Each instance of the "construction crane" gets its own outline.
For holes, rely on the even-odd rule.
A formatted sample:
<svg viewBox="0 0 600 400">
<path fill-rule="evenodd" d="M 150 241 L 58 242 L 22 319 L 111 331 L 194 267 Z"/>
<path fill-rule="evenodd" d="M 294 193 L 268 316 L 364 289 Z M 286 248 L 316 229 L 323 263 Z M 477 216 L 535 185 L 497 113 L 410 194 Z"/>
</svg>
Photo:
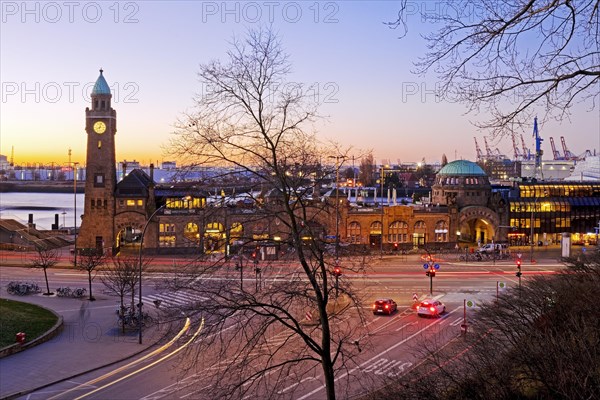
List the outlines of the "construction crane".
<svg viewBox="0 0 600 400">
<path fill-rule="evenodd" d="M 487 139 L 488 138 L 484 137 L 484 141 L 486 152 L 488 158 L 492 158 L 493 156 L 493 154 L 488 144 Z"/>
<path fill-rule="evenodd" d="M 572 152 L 567 149 L 569 148 L 567 148 L 564 136 L 561 136 L 561 141 L 564 154 L 564 158 L 567 160 L 576 160 L 577 158 Z"/>
<path fill-rule="evenodd" d="M 555 160 L 561 160 L 563 159 L 560 154 L 560 153 L 556 148 L 555 143 L 553 137 L 549 137 L 550 142 L 552 150 L 553 158 Z"/>
<path fill-rule="evenodd" d="M 484 157 L 480 147 L 479 146 L 476 137 L 474 137 L 475 144 L 476 150 L 477 161 L 483 161 Z"/>
<path fill-rule="evenodd" d="M 541 148 L 541 143 L 543 140 L 539 134 L 537 121 L 537 117 L 535 117 L 534 120 L 533 136 L 535 137 L 535 151 L 535 178 L 538 178 L 538 171 L 540 174 L 540 176 L 543 180 L 542 169 L 542 159 L 543 151 Z M 564 139 L 563 142 L 564 145 Z"/>
<path fill-rule="evenodd" d="M 515 135 L 514 131 L 511 136 L 512 136 L 512 141 L 514 153 L 514 159 L 516 160 L 520 160 L 521 158 L 522 157 L 517 144 L 515 136 Z"/>
<path fill-rule="evenodd" d="M 521 135 L 521 140 L 523 152 L 523 159 L 525 160 L 529 160 L 531 159 L 531 155 L 529 150 L 526 146 L 525 143 L 522 132 Z"/>
</svg>

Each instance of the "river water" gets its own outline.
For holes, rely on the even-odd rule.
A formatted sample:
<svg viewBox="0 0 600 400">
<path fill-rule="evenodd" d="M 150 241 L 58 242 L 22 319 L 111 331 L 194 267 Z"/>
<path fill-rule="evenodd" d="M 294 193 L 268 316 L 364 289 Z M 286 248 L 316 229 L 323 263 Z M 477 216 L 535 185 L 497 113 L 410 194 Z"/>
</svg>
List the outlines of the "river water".
<svg viewBox="0 0 600 400">
<path fill-rule="evenodd" d="M 74 211 L 75 201 L 77 204 L 77 215 L 83 215 L 84 193 L 78 193 L 75 200 L 75 195 L 71 193 L 33 193 L 11 192 L 4 192 L 0 194 L 0 218 L 5 219 L 14 219 L 23 224 L 27 224 L 29 214 L 33 214 L 33 221 L 37 229 L 50 229 L 55 220 L 55 214 L 58 214 L 59 220 L 59 227 L 73 227 L 75 222 L 74 219 Z M 80 228 L 81 220 L 78 216 L 76 225 Z"/>
</svg>

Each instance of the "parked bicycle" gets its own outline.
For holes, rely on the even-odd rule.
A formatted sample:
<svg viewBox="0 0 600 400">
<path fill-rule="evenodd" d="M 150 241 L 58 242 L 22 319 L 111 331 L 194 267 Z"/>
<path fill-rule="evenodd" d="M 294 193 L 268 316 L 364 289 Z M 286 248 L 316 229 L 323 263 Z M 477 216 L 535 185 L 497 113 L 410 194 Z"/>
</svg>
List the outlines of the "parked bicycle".
<svg viewBox="0 0 600 400">
<path fill-rule="evenodd" d="M 139 312 L 132 307 L 123 307 L 116 310 L 117 316 L 118 316 L 119 324 L 128 327 L 135 328 L 139 326 Z M 142 321 L 141 325 L 145 326 L 154 322 L 152 317 L 146 312 L 142 312 Z"/>
<path fill-rule="evenodd" d="M 80 288 L 72 289 L 69 287 L 59 287 L 56 292 L 58 297 L 67 297 L 80 298 L 85 296 L 87 291 L 85 288 Z"/>
<path fill-rule="evenodd" d="M 26 282 L 12 281 L 7 284 L 7 293 L 22 296 L 30 294 L 40 293 L 41 290 L 38 284 L 33 282 Z"/>
</svg>

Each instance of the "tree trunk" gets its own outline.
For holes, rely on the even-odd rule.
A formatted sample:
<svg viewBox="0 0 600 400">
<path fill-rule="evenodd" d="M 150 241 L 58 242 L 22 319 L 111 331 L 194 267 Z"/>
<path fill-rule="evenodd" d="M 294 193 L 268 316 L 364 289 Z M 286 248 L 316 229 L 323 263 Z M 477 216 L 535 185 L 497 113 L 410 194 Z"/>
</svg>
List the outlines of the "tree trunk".
<svg viewBox="0 0 600 400">
<path fill-rule="evenodd" d="M 92 290 L 92 282 L 91 271 L 88 271 L 88 275 L 89 289 L 89 299 L 90 301 L 94 301 L 96 299 L 93 297 Z"/>
<path fill-rule="evenodd" d="M 51 294 L 50 292 L 48 280 L 47 273 L 47 269 L 45 268 L 43 268 L 45 277 L 46 287 L 47 285 L 47 290 L 46 295 L 50 295 Z"/>
</svg>

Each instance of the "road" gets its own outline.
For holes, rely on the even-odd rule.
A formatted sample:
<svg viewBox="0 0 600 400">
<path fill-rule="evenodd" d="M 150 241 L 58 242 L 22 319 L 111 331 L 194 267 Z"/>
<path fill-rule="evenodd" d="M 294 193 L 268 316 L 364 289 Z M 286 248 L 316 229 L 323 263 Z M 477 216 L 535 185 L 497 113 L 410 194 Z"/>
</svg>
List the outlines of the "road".
<svg viewBox="0 0 600 400">
<path fill-rule="evenodd" d="M 438 259 L 440 267 L 433 281 L 433 293 L 429 294 L 430 280 L 425 275 L 422 258 L 416 256 L 402 257 L 385 257 L 364 274 L 344 273 L 341 279 L 352 279 L 367 308 L 375 298 L 390 297 L 398 301 L 398 312 L 390 316 L 374 316 L 366 310 L 368 318 L 363 322 L 363 336 L 354 338 L 356 347 L 361 350 L 346 369 L 336 374 L 336 390 L 340 398 L 353 398 L 407 373 L 429 353 L 459 337 L 466 313 L 467 323 L 471 320 L 474 310 L 464 308 L 465 300 L 469 300 L 476 305 L 486 301 L 492 301 L 499 291 L 518 287 L 514 262 L 467 263 Z M 197 341 L 204 340 L 201 327 L 203 321 L 196 320 L 169 346 L 142 359 L 138 358 L 34 392 L 23 398 L 35 400 L 54 396 L 58 399 L 76 398 L 103 399 L 210 399 L 208 374 L 223 370 L 226 360 L 216 360 L 186 369 L 198 354 L 194 351 Z M 274 380 L 278 380 L 277 399 L 324 399 L 325 393 L 320 368 L 306 362 L 298 365 L 293 375 L 280 379 L 277 370 L 258 376 L 256 385 L 267 393 Z M 154 288 L 154 284 L 170 274 L 151 273 L 146 276 L 144 303 L 156 300 L 173 305 L 202 300 L 182 293 L 162 293 Z M 438 299 L 445 303 L 447 312 L 439 318 L 418 318 L 412 308 L 414 294 L 420 300 L 426 297 Z M 75 271 L 52 270 L 49 280 L 55 284 L 77 286 L 85 281 L 85 275 Z M 548 260 L 536 264 L 523 266 L 523 281 L 534 275 L 552 274 L 563 268 L 559 263 Z M 31 278 L 33 272 L 41 276 L 41 272 L 15 268 L 2 268 L 2 286 L 9 280 Z M 273 331 L 270 344 L 278 344 L 283 338 L 281 332 Z M 237 275 L 225 271 L 214 279 L 239 279 Z M 350 323 L 361 324 L 360 318 L 355 315 L 349 317 Z M 278 277 L 263 275 L 264 284 Z M 203 360 L 210 360 L 210 355 L 203 354 Z M 253 273 L 244 278 L 251 282 Z M 228 325 L 224 330 L 236 328 Z M 288 346 L 297 345 L 291 341 Z"/>
</svg>

